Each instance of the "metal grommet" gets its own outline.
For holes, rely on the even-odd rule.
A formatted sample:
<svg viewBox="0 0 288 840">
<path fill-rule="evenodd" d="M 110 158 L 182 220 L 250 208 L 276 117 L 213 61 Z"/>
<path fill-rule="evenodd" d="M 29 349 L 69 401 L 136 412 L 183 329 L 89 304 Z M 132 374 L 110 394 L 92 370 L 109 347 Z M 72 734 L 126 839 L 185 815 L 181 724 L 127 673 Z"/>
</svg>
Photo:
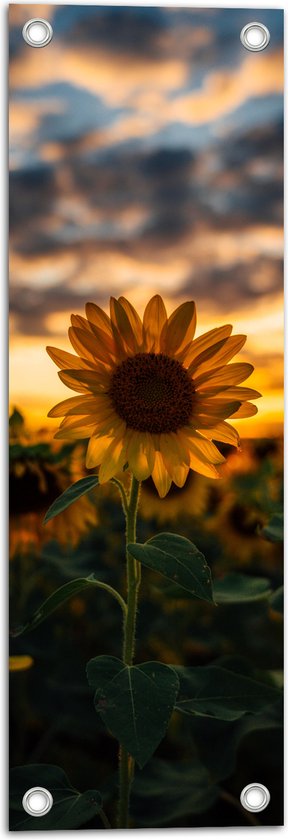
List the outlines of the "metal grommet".
<svg viewBox="0 0 288 840">
<path fill-rule="evenodd" d="M 259 812 L 265 809 L 268 805 L 270 801 L 270 792 L 263 784 L 259 783 L 251 783 L 242 790 L 240 797 L 240 801 L 243 807 L 247 810 L 251 812 Z"/>
<path fill-rule="evenodd" d="M 242 29 L 240 35 L 240 39 L 244 47 L 249 50 L 254 51 L 260 51 L 264 49 L 268 46 L 270 39 L 270 33 L 268 29 L 264 24 L 255 21 L 245 25 Z"/>
<path fill-rule="evenodd" d="M 25 792 L 22 801 L 23 808 L 30 816 L 37 817 L 41 817 L 47 814 L 51 809 L 53 805 L 53 797 L 49 790 L 42 787 L 34 787 Z"/>
<path fill-rule="evenodd" d="M 53 36 L 53 30 L 51 24 L 47 20 L 39 18 L 34 18 L 36 19 L 31 19 L 26 22 L 22 30 L 22 34 L 24 39 L 29 46 L 36 47 L 38 48 L 47 46 L 50 42 Z"/>
</svg>

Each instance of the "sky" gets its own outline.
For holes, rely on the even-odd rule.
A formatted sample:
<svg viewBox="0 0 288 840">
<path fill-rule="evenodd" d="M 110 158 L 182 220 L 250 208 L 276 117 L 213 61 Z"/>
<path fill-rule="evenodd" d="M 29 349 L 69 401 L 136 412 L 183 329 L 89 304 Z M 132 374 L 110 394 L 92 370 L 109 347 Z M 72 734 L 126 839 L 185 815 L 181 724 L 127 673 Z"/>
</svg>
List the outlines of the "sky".
<svg viewBox="0 0 288 840">
<path fill-rule="evenodd" d="M 47 344 L 69 349 L 67 334 L 71 312 L 84 314 L 85 301 L 93 300 L 108 311 L 109 295 L 126 295 L 142 314 L 148 299 L 157 292 L 163 295 L 169 312 L 186 299 L 195 299 L 198 315 L 197 335 L 222 323 L 233 323 L 235 332 L 248 334 L 247 342 L 239 357 L 254 364 L 255 370 L 247 384 L 263 392 L 258 416 L 237 423 L 242 436 L 273 436 L 281 433 L 282 411 L 283 304 L 282 156 L 283 100 L 283 11 L 254 9 L 70 6 L 10 4 L 10 404 L 23 410 L 31 425 L 55 428 L 46 415 L 53 404 L 71 395 L 58 378 L 56 369 L 44 350 Z M 54 38 L 43 50 L 29 47 L 22 38 L 22 27 L 28 19 L 39 16 L 52 22 Z M 244 49 L 238 37 L 244 24 L 257 19 L 270 28 L 270 44 L 265 51 L 253 53 Z"/>
</svg>

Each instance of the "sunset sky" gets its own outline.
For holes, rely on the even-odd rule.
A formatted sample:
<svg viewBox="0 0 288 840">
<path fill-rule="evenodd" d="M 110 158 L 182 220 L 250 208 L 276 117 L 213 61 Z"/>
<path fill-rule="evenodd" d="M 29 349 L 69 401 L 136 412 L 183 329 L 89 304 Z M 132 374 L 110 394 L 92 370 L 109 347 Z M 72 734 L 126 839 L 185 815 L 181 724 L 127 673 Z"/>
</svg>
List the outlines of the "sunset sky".
<svg viewBox="0 0 288 840">
<path fill-rule="evenodd" d="M 55 427 L 45 416 L 52 404 L 72 395 L 59 380 L 56 368 L 44 351 L 47 344 L 68 349 L 67 331 L 71 312 L 83 313 L 85 301 L 92 300 L 107 309 L 110 295 L 126 295 L 141 313 L 149 297 L 157 292 L 163 295 L 169 312 L 180 302 L 194 298 L 198 312 L 197 334 L 225 323 L 232 323 L 235 331 L 249 335 L 241 357 L 256 366 L 248 385 L 263 392 L 257 417 L 237 423 L 242 436 L 275 435 L 281 431 L 283 328 L 282 275 L 283 240 L 282 223 L 283 14 L 280 10 L 67 6 L 11 4 L 10 9 L 10 152 L 11 168 L 10 291 L 11 313 L 10 366 L 10 404 L 23 410 L 31 425 Z M 50 20 L 54 31 L 53 41 L 44 49 L 32 49 L 24 43 L 21 30 L 26 20 L 38 16 Z M 271 41 L 265 52 L 246 52 L 238 37 L 242 26 L 250 20 L 261 20 L 270 29 Z"/>
</svg>

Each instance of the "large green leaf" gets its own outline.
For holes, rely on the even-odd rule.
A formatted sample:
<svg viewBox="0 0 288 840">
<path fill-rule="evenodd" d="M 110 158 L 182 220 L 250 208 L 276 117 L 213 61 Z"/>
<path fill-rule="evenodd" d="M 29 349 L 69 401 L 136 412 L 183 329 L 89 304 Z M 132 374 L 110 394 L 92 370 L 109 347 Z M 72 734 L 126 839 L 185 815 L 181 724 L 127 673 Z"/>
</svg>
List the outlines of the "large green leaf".
<svg viewBox="0 0 288 840">
<path fill-rule="evenodd" d="M 92 475 L 79 480 L 66 489 L 52 504 L 45 515 L 44 524 L 45 524 L 53 518 L 62 512 L 79 498 L 90 491 L 100 483 L 97 475 Z"/>
<path fill-rule="evenodd" d="M 132 815 L 140 826 L 162 826 L 191 814 L 205 812 L 214 802 L 218 795 L 218 788 L 211 783 L 207 769 L 196 759 L 188 763 L 170 762 L 157 759 L 153 759 L 144 771 L 136 774 L 132 789 L 131 807 Z"/>
<path fill-rule="evenodd" d="M 271 589 L 269 580 L 265 578 L 252 577 L 238 573 L 231 573 L 220 579 L 214 581 L 214 596 L 217 604 L 248 603 L 248 602 L 264 600 L 268 598 L 271 593 Z"/>
<path fill-rule="evenodd" d="M 178 666 L 174 667 L 180 679 L 180 690 L 176 705 L 177 710 L 185 714 L 211 717 L 232 722 L 247 713 L 257 714 L 276 701 L 280 695 L 279 691 L 271 686 L 227 669 L 215 666 L 186 668 Z"/>
<path fill-rule="evenodd" d="M 101 794 L 95 790 L 89 790 L 84 793 L 79 793 L 71 784 L 64 771 L 58 766 L 35 764 L 16 768 L 11 771 L 10 788 L 10 830 L 15 831 L 67 830 L 76 829 L 86 823 L 100 812 L 102 804 Z M 31 788 L 39 786 L 48 789 L 53 797 L 53 805 L 51 810 L 44 816 L 36 818 L 27 814 L 23 809 L 22 802 L 24 793 Z"/>
<path fill-rule="evenodd" d="M 279 704 L 275 704 L 267 709 L 263 714 L 251 715 L 247 714 L 237 720 L 231 721 L 218 720 L 214 718 L 200 717 L 183 717 L 182 721 L 187 723 L 188 734 L 183 733 L 184 747 L 188 737 L 193 737 L 199 759 L 209 772 L 211 781 L 218 782 L 229 777 L 234 771 L 240 744 L 254 732 L 263 732 L 264 737 L 265 731 L 278 733 L 281 729 L 281 712 L 277 708 Z"/>
<path fill-rule="evenodd" d="M 239 573 L 235 572 L 223 576 L 223 578 L 214 580 L 213 585 L 213 593 L 216 605 L 241 604 L 265 600 L 271 595 L 271 589 L 270 582 L 267 578 L 253 577 Z M 161 590 L 167 598 L 175 600 L 188 599 L 193 599 L 195 596 L 187 592 L 183 592 L 183 588 L 174 584 L 169 583 Z"/>
<path fill-rule="evenodd" d="M 131 555 L 147 567 L 160 573 L 196 597 L 213 603 L 211 573 L 204 556 L 187 538 L 172 533 L 162 533 L 150 539 L 144 544 L 129 544 L 128 549 Z"/>
<path fill-rule="evenodd" d="M 39 625 L 66 601 L 88 587 L 95 586 L 105 590 L 116 598 L 125 610 L 125 604 L 118 592 L 102 581 L 98 581 L 92 573 L 91 575 L 85 578 L 79 578 L 63 585 L 50 596 L 37 610 L 27 623 L 16 628 L 11 631 L 11 636 L 16 637 L 34 629 Z"/>
<path fill-rule="evenodd" d="M 179 681 L 174 668 L 158 662 L 148 662 L 140 665 L 130 666 L 125 665 L 117 658 L 106 656 L 101 656 L 89 661 L 87 668 L 87 675 L 89 683 L 96 691 L 95 698 L 95 708 L 110 731 L 135 759 L 139 766 L 143 767 L 152 755 L 165 734 L 174 707 L 179 686 Z"/>
</svg>

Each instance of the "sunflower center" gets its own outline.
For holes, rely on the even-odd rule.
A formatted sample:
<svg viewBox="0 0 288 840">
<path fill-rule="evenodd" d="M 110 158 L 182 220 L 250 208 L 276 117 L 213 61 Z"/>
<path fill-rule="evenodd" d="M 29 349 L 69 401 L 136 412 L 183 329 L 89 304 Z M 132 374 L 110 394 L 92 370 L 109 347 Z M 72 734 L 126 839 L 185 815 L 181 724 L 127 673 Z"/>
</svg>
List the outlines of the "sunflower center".
<svg viewBox="0 0 288 840">
<path fill-rule="evenodd" d="M 134 356 L 128 358 L 118 366 L 113 376 L 110 394 L 115 408 L 118 414 L 127 424 L 132 429 L 154 433 L 174 432 L 189 421 L 192 411 L 194 388 L 193 384 L 186 371 L 178 361 L 163 354 L 147 353 L 139 353 Z"/>
</svg>

